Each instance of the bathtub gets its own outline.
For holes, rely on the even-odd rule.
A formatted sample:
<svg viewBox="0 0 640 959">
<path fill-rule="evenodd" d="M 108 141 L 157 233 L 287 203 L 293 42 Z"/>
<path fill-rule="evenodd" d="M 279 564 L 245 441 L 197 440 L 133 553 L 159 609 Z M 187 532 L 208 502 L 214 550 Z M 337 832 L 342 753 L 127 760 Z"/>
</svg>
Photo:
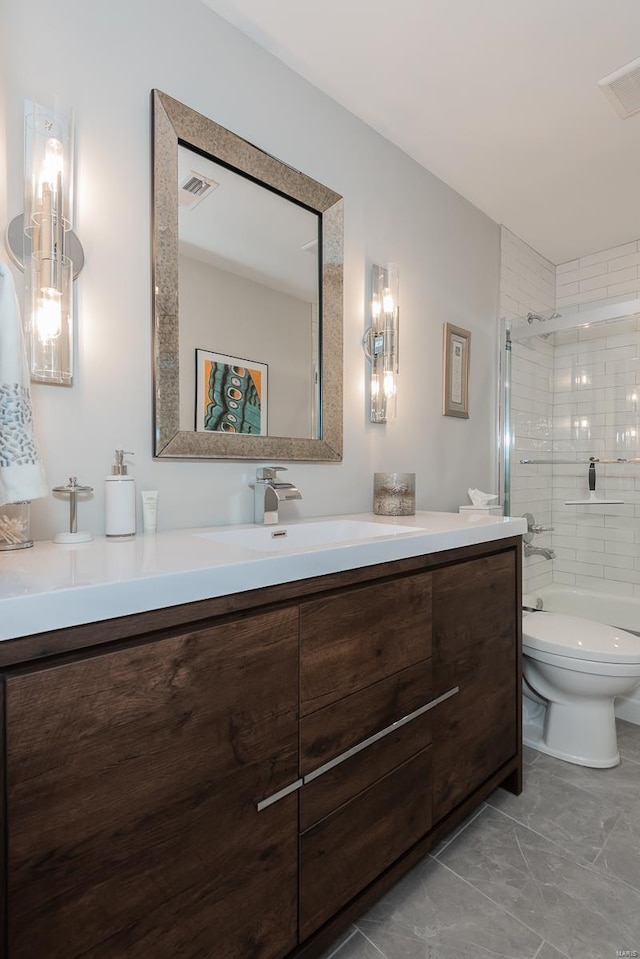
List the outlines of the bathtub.
<svg viewBox="0 0 640 959">
<path fill-rule="evenodd" d="M 640 636 L 640 598 L 619 596 L 571 587 L 553 585 L 523 595 L 523 605 L 541 608 L 553 612 L 568 614 L 609 624 L 634 633 Z M 615 711 L 617 716 L 630 722 L 640 725 L 640 685 L 627 697 L 621 697 L 616 700 Z"/>
</svg>

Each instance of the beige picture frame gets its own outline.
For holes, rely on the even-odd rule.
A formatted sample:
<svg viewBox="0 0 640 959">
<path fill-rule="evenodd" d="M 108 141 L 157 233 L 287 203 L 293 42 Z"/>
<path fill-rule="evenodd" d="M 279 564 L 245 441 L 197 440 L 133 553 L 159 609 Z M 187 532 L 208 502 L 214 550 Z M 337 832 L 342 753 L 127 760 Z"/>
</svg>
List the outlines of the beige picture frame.
<svg viewBox="0 0 640 959">
<path fill-rule="evenodd" d="M 471 332 L 447 322 L 444 326 L 443 366 L 443 415 L 461 418 L 469 418 L 469 384 Z"/>
</svg>

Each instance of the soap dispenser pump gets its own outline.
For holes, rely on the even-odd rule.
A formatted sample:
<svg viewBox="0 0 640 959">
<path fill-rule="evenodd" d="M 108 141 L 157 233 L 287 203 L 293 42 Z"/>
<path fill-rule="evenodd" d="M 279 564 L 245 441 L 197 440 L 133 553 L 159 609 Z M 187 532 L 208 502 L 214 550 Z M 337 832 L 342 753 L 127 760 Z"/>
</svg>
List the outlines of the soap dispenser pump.
<svg viewBox="0 0 640 959">
<path fill-rule="evenodd" d="M 105 478 L 105 535 L 110 538 L 123 538 L 135 535 L 136 529 L 136 506 L 135 479 L 127 474 L 127 466 L 124 462 L 124 455 L 135 455 L 122 449 L 115 449 L 115 461 L 112 467 L 112 474 Z"/>
</svg>

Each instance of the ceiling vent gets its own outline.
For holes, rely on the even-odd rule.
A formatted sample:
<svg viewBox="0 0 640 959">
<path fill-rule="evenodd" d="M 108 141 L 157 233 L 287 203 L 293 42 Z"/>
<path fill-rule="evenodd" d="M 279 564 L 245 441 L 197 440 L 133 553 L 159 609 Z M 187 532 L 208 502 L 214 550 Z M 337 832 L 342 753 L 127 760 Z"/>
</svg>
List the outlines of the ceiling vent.
<svg viewBox="0 0 640 959">
<path fill-rule="evenodd" d="M 179 186 L 178 197 L 179 205 L 188 209 L 193 209 L 208 195 L 219 186 L 218 182 L 201 174 L 192 171 Z"/>
<path fill-rule="evenodd" d="M 624 119 L 640 112 L 640 58 L 638 58 L 599 81 L 599 85 L 605 95 L 610 101 L 619 115 Z"/>
</svg>

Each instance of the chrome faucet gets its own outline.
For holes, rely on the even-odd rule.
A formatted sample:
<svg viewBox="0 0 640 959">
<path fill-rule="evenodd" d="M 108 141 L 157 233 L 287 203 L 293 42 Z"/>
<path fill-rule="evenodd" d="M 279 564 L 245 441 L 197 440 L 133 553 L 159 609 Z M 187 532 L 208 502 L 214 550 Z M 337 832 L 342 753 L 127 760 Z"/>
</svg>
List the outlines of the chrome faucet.
<svg viewBox="0 0 640 959">
<path fill-rule="evenodd" d="M 263 467 L 257 469 L 255 482 L 249 485 L 254 491 L 254 520 L 256 524 L 273 525 L 279 522 L 278 511 L 279 503 L 286 500 L 302 500 L 302 495 L 293 483 L 279 481 L 276 474 L 280 471 L 286 471 L 286 467 Z"/>
<path fill-rule="evenodd" d="M 524 547 L 524 558 L 536 555 L 540 555 L 549 560 L 554 559 L 556 555 L 554 550 L 546 548 L 533 546 L 525 542 Z"/>
</svg>

